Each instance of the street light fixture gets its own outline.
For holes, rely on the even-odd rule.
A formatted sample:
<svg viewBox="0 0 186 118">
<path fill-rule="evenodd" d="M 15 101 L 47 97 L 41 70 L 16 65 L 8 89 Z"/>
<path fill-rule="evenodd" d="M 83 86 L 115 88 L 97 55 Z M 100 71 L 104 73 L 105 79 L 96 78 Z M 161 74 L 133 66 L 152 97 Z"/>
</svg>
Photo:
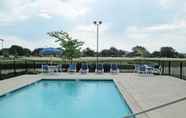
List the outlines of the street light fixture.
<svg viewBox="0 0 186 118">
<path fill-rule="evenodd" d="M 97 53 L 96 58 L 97 56 L 96 66 L 96 68 L 98 64 L 98 60 L 99 46 L 99 27 L 102 23 L 102 21 L 94 21 L 93 23 L 96 25 L 97 29 Z"/>
<path fill-rule="evenodd" d="M 0 39 L 2 46 L 2 50 L 3 48 L 4 39 Z"/>
</svg>

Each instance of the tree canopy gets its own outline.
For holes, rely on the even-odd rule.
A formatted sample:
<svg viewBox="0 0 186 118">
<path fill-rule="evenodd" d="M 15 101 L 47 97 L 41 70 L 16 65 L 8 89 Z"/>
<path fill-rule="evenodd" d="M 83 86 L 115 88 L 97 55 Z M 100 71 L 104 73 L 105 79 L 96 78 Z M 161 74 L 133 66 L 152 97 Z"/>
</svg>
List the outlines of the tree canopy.
<svg viewBox="0 0 186 118">
<path fill-rule="evenodd" d="M 175 58 L 180 57 L 178 58 L 183 58 L 184 56 L 184 55 L 177 52 L 174 48 L 170 47 L 161 47 L 160 52 L 160 57 L 164 57 Z"/>
<path fill-rule="evenodd" d="M 80 52 L 81 46 L 83 46 L 84 42 L 78 41 L 78 39 L 74 39 L 66 32 L 61 31 L 58 31 L 54 32 L 50 32 L 47 34 L 51 37 L 55 38 L 57 43 L 58 41 L 61 47 L 64 51 L 64 57 L 68 59 L 72 62 L 72 59 L 75 58 L 79 57 L 81 53 Z"/>
<path fill-rule="evenodd" d="M 127 55 L 129 57 L 149 57 L 150 56 L 150 52 L 144 47 L 140 46 L 136 46 L 132 48 L 132 52 Z"/>
<path fill-rule="evenodd" d="M 101 56 L 106 57 L 121 57 L 125 55 L 126 53 L 126 51 L 118 49 L 114 47 L 110 47 L 110 49 L 103 49 L 100 53 Z"/>
<path fill-rule="evenodd" d="M 114 47 L 110 47 L 109 49 L 104 49 L 99 52 L 99 55 L 103 57 L 161 57 L 178 58 L 183 58 L 186 56 L 183 54 L 178 52 L 174 49 L 171 47 L 162 47 L 159 51 L 155 51 L 151 53 L 144 47 L 142 46 L 136 46 L 134 47 L 133 47 L 131 52 L 128 52 L 124 50 L 118 49 Z M 82 56 L 86 57 L 87 56 L 95 56 L 96 53 L 92 49 L 88 48 L 82 51 Z"/>
<path fill-rule="evenodd" d="M 96 54 L 97 53 L 93 50 L 89 48 L 87 48 L 82 51 L 82 56 L 85 57 L 94 57 Z"/>
<path fill-rule="evenodd" d="M 31 50 L 27 48 L 23 48 L 23 47 L 17 45 L 13 45 L 9 48 L 5 48 L 1 50 L 1 55 L 5 56 L 3 57 L 9 57 L 7 56 L 12 55 L 16 57 L 19 56 L 30 56 L 31 54 Z"/>
</svg>

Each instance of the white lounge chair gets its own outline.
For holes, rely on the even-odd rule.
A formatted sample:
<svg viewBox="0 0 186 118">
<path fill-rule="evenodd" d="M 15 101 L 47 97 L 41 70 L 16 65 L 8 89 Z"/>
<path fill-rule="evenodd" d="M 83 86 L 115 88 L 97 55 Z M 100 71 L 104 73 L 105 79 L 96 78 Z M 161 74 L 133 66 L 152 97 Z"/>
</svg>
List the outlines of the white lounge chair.
<svg viewBox="0 0 186 118">
<path fill-rule="evenodd" d="M 98 73 L 103 73 L 104 71 L 103 64 L 98 64 L 96 67 L 95 72 Z"/>
<path fill-rule="evenodd" d="M 48 64 L 42 64 L 41 67 L 43 73 L 48 73 L 49 71 Z"/>
<path fill-rule="evenodd" d="M 111 64 L 110 72 L 113 73 L 119 73 L 119 69 L 117 64 Z"/>
<path fill-rule="evenodd" d="M 76 72 L 76 64 L 70 64 L 69 63 L 68 72 Z"/>
<path fill-rule="evenodd" d="M 88 73 L 89 71 L 88 65 L 86 64 L 82 64 L 80 69 L 80 73 Z"/>
</svg>

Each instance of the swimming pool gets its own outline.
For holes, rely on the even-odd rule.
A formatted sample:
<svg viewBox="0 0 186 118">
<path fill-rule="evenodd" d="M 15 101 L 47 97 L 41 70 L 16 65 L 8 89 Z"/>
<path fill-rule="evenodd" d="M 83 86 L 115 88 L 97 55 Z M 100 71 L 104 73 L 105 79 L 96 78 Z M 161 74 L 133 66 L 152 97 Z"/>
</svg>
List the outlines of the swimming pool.
<svg viewBox="0 0 186 118">
<path fill-rule="evenodd" d="M 124 99 L 121 96 L 113 81 L 86 81 L 64 80 L 42 80 L 37 83 L 12 93 L 6 96 L 0 97 L 0 118 L 121 118 L 131 113 L 131 111 Z"/>
</svg>

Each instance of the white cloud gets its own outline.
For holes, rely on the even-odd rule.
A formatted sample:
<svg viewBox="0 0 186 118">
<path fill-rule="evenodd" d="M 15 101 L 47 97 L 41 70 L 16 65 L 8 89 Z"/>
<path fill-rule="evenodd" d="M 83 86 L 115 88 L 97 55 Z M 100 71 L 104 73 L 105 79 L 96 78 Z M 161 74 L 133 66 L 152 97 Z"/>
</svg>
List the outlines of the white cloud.
<svg viewBox="0 0 186 118">
<path fill-rule="evenodd" d="M 16 21 L 20 21 L 38 16 L 40 16 L 46 18 L 50 18 L 53 16 L 57 16 L 74 17 L 72 18 L 79 16 L 84 15 L 88 12 L 89 8 L 88 6 L 89 4 L 92 0 L 80 0 L 76 1 L 70 0 L 34 0 L 36 1 L 30 0 L 5 0 L 2 2 L 5 8 L 0 11 L 0 21 L 2 26 L 2 23 L 11 23 Z"/>
<path fill-rule="evenodd" d="M 90 24 L 83 25 L 79 25 L 74 28 L 75 31 L 90 32 L 95 32 L 96 31 L 96 27 L 92 22 L 91 26 Z M 109 29 L 109 25 L 106 23 L 102 24 L 104 25 L 99 25 L 99 31 L 104 32 L 108 30 Z"/>
<path fill-rule="evenodd" d="M 137 32 L 150 33 L 154 32 L 152 33 L 168 33 L 172 32 L 176 33 L 176 31 L 184 31 L 186 28 L 186 19 L 181 19 L 183 20 L 178 19 L 176 20 L 172 23 L 166 24 L 160 24 L 148 26 L 140 27 L 134 26 L 130 26 L 127 31 L 127 32 L 131 33 L 129 32 L 134 32 L 132 33 Z"/>
<path fill-rule="evenodd" d="M 43 17 L 41 18 L 51 19 L 55 16 L 61 16 L 66 18 L 72 23 L 74 27 L 71 31 L 72 37 L 77 38 L 85 42 L 84 48 L 88 46 L 96 50 L 96 27 L 92 24 L 90 25 L 86 24 L 87 20 L 95 16 L 99 16 L 104 19 L 115 24 L 113 30 L 109 24 L 110 23 L 103 23 L 100 28 L 100 49 L 109 48 L 110 46 L 114 46 L 118 48 L 130 50 L 133 46 L 140 45 L 144 46 L 151 51 L 157 50 L 162 46 L 172 46 L 180 51 L 186 51 L 186 38 L 186 19 L 185 15 L 186 11 L 186 0 L 159 0 L 162 7 L 162 13 L 157 10 L 157 14 L 168 13 L 161 18 L 156 19 L 161 19 L 164 23 L 164 17 L 172 16 L 167 22 L 167 24 L 157 24 L 155 23 L 150 25 L 145 23 L 140 24 L 140 26 L 137 25 L 131 26 L 127 23 L 122 23 L 120 20 L 121 26 L 117 26 L 118 21 L 117 18 L 119 17 L 114 17 L 112 10 L 110 11 L 104 11 L 105 9 L 103 8 L 103 13 L 109 13 L 109 16 L 104 15 L 100 14 L 96 14 L 98 12 L 94 12 L 95 14 L 88 14 L 91 8 L 97 8 L 95 6 L 91 7 L 90 5 L 94 0 L 0 0 L 3 6 L 0 11 L 0 25 L 9 25 L 18 21 L 22 22 L 23 21 L 29 19 L 33 19 L 37 17 Z M 10 36 L 0 36 L 6 40 L 7 47 L 13 44 L 19 45 L 33 49 L 34 48 L 42 47 L 57 46 L 52 39 L 45 38 L 44 35 L 40 40 L 38 35 L 38 40 L 34 39 L 34 43 L 30 36 L 26 39 L 19 37 L 14 34 L 14 36 L 10 34 Z M 126 18 L 130 20 L 131 18 L 130 16 L 120 15 L 123 9 L 118 8 L 119 14 L 122 19 Z M 64 29 L 70 29 L 65 23 Z M 149 9 L 139 8 L 146 11 Z M 116 32 L 115 29 L 120 29 L 120 31 Z M 81 20 L 80 16 L 85 16 Z M 97 7 L 103 7 L 102 4 Z M 123 32 L 121 31 L 123 26 Z M 23 32 L 24 35 L 24 31 L 19 31 Z M 73 19 L 73 21 L 70 20 Z M 74 25 L 77 24 L 77 26 Z M 40 28 L 39 27 L 34 28 Z M 127 30 L 124 29 L 127 28 Z"/>
<path fill-rule="evenodd" d="M 45 12 L 41 13 L 38 15 L 44 18 L 49 19 L 53 17 L 51 16 L 47 13 L 43 13 Z"/>
<path fill-rule="evenodd" d="M 184 0 L 158 0 L 160 1 L 160 5 L 164 8 L 170 9 L 171 8 L 179 8 L 183 9 L 185 4 L 186 4 L 186 1 Z"/>
<path fill-rule="evenodd" d="M 32 50 L 36 48 L 49 47 L 58 47 L 58 43 L 57 45 L 53 39 L 45 38 L 47 39 L 42 39 L 34 40 L 34 41 L 31 39 L 28 40 L 27 38 L 27 40 L 23 38 L 14 36 L 10 36 L 0 35 L 1 38 L 4 39 L 4 48 L 8 48 L 13 45 L 19 45 L 25 48 L 27 48 L 32 49 Z"/>
<path fill-rule="evenodd" d="M 186 27 L 186 20 L 181 20 L 177 21 L 175 23 L 169 24 L 164 24 L 153 26 L 146 28 L 147 32 L 148 30 L 151 31 L 160 31 L 158 32 L 162 31 L 166 31 L 164 32 L 171 31 L 180 30 L 184 30 Z"/>
<path fill-rule="evenodd" d="M 129 50 L 133 47 L 137 45 L 140 45 L 145 47 L 150 51 L 159 50 L 160 47 L 165 46 L 171 46 L 177 50 L 181 52 L 185 52 L 186 50 L 186 38 L 185 40 L 186 34 L 186 30 L 185 32 L 186 25 L 186 21 L 184 20 L 179 20 L 171 24 L 162 24 L 143 27 L 133 26 L 129 26 L 127 30 L 122 33 L 117 34 L 119 33 L 114 34 L 110 29 L 111 28 L 108 23 L 104 23 L 100 28 L 100 34 L 99 47 L 100 51 L 102 49 L 109 48 L 112 46 L 114 46 L 120 49 Z M 36 40 L 32 41 L 31 39 L 23 39 L 19 37 L 13 36 L 0 36 L 1 37 L 6 40 L 5 43 L 6 43 L 6 47 L 8 47 L 14 44 L 33 49 L 35 48 L 44 47 L 55 47 L 59 46 L 54 42 L 54 39 L 50 39 L 49 37 L 42 38 L 44 39 Z M 71 31 L 72 38 L 73 37 L 85 42 L 85 44 L 83 48 L 89 47 L 95 50 L 96 50 L 96 27 L 93 25 L 86 25 L 82 24 L 84 25 L 79 25 Z"/>
<path fill-rule="evenodd" d="M 174 22 L 169 24 L 163 24 L 147 26 L 142 27 L 134 26 L 130 26 L 122 33 L 115 33 L 111 32 L 111 28 L 108 23 L 106 23 L 102 24 L 100 33 L 99 47 L 100 51 L 102 49 L 109 48 L 112 46 L 114 46 L 121 49 L 127 50 L 131 50 L 131 48 L 137 45 L 140 45 L 145 47 L 150 51 L 158 50 L 161 48 L 159 47 L 167 46 L 171 46 L 179 51 L 184 52 L 186 51 L 186 38 L 185 40 L 186 34 L 186 30 L 185 32 L 186 26 L 186 20 L 179 20 L 179 19 Z M 96 27 L 93 25 L 78 25 L 72 32 L 72 36 L 81 40 L 85 42 L 84 48 L 89 47 L 95 50 L 96 50 Z"/>
<path fill-rule="evenodd" d="M 96 50 L 96 46 L 97 42 L 96 44 L 97 38 L 96 31 L 96 27 L 92 22 L 91 26 L 90 24 L 82 24 L 77 26 L 73 29 L 71 34 L 72 34 L 73 37 L 79 39 L 84 42 L 85 42 L 85 44 L 83 48 L 89 47 L 95 50 Z M 101 25 L 100 24 L 99 31 L 100 36 L 99 34 L 100 39 L 99 42 L 101 46 L 100 45 L 100 49 L 106 48 L 104 44 L 103 46 L 103 42 L 107 43 L 105 42 L 108 42 L 104 40 L 104 36 L 106 36 L 108 32 L 109 28 L 109 23 L 105 23 Z"/>
<path fill-rule="evenodd" d="M 177 20 L 177 21 L 171 24 L 163 24 L 150 26 L 142 27 L 129 27 L 126 33 L 128 39 L 128 43 L 132 43 L 137 45 L 141 45 L 144 46 L 151 51 L 156 50 L 163 46 L 171 46 L 174 48 L 178 49 L 178 51 L 185 52 L 186 50 L 186 45 L 185 47 L 186 42 L 186 38 L 185 40 L 186 34 L 186 30 L 185 32 L 186 26 L 186 20 Z"/>
</svg>

